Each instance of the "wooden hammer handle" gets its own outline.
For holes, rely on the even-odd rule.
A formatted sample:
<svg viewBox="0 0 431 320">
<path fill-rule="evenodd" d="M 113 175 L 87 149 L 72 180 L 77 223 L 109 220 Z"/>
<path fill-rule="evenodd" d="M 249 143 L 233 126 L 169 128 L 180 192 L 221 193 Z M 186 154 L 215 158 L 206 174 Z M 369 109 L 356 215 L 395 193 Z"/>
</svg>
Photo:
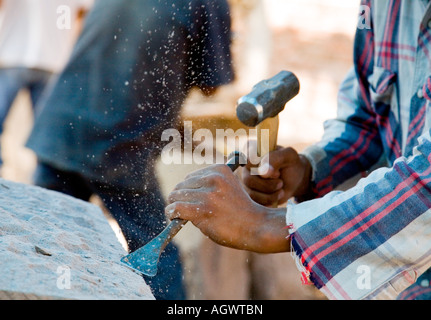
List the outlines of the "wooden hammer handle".
<svg viewBox="0 0 431 320">
<path fill-rule="evenodd" d="M 279 125 L 279 115 L 275 116 L 277 117 L 269 118 L 264 121 L 257 126 L 257 152 L 259 157 L 263 157 L 272 151 L 276 150 L 277 146 L 278 131 Z M 271 204 L 274 208 L 278 207 L 278 202 Z"/>
</svg>

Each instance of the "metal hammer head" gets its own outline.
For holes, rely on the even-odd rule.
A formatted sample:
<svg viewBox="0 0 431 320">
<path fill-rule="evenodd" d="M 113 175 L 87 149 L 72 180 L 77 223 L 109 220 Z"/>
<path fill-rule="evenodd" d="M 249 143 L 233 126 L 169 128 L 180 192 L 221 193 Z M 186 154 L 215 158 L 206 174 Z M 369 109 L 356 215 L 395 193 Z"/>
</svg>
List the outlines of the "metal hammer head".
<svg viewBox="0 0 431 320">
<path fill-rule="evenodd" d="M 266 119 L 277 116 L 284 108 L 287 102 L 297 95 L 299 92 L 300 86 L 299 81 L 293 73 L 286 71 L 282 71 L 272 78 L 267 80 L 264 80 L 255 85 L 252 90 L 248 95 L 244 96 L 238 100 L 237 113 L 238 119 L 244 124 L 250 127 L 254 127 L 256 126 Z"/>
</svg>

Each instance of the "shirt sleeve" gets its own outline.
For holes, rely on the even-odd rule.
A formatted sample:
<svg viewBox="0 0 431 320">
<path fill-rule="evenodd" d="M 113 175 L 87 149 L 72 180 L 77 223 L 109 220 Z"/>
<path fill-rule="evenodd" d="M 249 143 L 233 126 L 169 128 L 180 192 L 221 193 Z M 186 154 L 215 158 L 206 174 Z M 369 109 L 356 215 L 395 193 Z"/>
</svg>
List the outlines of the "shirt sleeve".
<svg viewBox="0 0 431 320">
<path fill-rule="evenodd" d="M 360 89 L 355 70 L 352 69 L 341 85 L 338 98 L 338 113 L 336 119 L 326 121 L 324 127 L 324 135 L 321 141 L 305 149 L 302 153 L 311 163 L 313 170 L 312 180 L 313 190 L 313 197 L 319 197 L 324 195 L 333 190 L 338 186 L 349 179 L 359 174 L 363 174 L 379 161 L 382 155 L 382 144 L 375 121 L 375 117 L 372 111 L 366 107 L 366 103 L 360 96 Z"/>
<path fill-rule="evenodd" d="M 231 57 L 231 20 L 229 6 L 225 0 L 193 0 L 191 6 L 192 10 L 190 14 L 189 35 L 190 46 L 189 55 L 190 59 L 189 82 L 193 85 L 199 86 L 215 87 L 229 83 L 233 80 L 233 71 Z"/>
<path fill-rule="evenodd" d="M 427 133 L 421 137 L 419 146 L 415 150 L 414 155 L 408 159 L 402 158 L 398 159 L 392 168 L 382 168 L 375 171 L 366 178 L 362 179 L 355 187 L 344 192 L 334 191 L 321 198 L 288 207 L 287 224 L 292 226 L 292 245 L 301 264 L 303 276 L 311 281 L 329 297 L 336 299 L 395 298 L 431 266 L 431 135 Z"/>
<path fill-rule="evenodd" d="M 378 128 L 376 113 L 372 106 L 371 99 L 372 92 L 370 88 L 369 78 L 374 73 L 374 59 L 370 58 L 374 55 L 374 36 L 372 28 L 357 29 L 355 40 L 354 62 L 356 66 L 350 71 L 340 87 L 338 97 L 337 118 L 325 122 L 323 139 L 302 152 L 309 160 L 313 168 L 313 175 L 312 179 L 313 187 L 311 198 L 322 196 L 333 190 L 342 183 L 355 176 L 364 173 L 379 161 L 383 152 L 383 147 Z M 368 1 L 362 1 L 362 5 L 369 5 Z"/>
<path fill-rule="evenodd" d="M 382 153 L 382 145 L 370 103 L 370 85 L 367 78 L 373 70 L 372 59 L 366 57 L 373 52 L 373 30 L 358 30 L 355 42 L 355 67 L 341 87 L 338 118 L 326 124 L 326 132 L 322 141 L 304 152 L 314 167 L 313 181 L 318 198 L 295 205 L 288 204 L 286 223 L 291 229 L 292 246 L 304 281 L 310 281 L 330 299 L 394 299 L 431 266 L 431 132 L 425 132 L 419 139 L 419 143 L 410 157 L 399 157 L 392 166 L 378 169 L 359 181 L 356 186 L 346 191 L 332 191 L 338 184 L 368 168 L 379 159 Z M 384 75 L 386 83 L 391 80 L 390 75 Z"/>
</svg>

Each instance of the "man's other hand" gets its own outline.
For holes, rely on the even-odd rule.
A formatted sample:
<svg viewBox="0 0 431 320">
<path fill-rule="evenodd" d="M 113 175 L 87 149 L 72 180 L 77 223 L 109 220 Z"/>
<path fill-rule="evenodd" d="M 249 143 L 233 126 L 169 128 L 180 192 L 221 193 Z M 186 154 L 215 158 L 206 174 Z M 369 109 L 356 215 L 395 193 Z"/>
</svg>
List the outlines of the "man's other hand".
<svg viewBox="0 0 431 320">
<path fill-rule="evenodd" d="M 312 170 L 309 161 L 302 155 L 298 154 L 296 150 L 292 148 L 283 148 L 279 147 L 277 150 L 270 153 L 261 160 L 262 165 L 256 170 L 260 175 L 251 174 L 251 170 L 254 166 L 250 163 L 244 168 L 242 176 L 244 184 L 251 198 L 260 204 L 268 207 L 274 203 L 282 204 L 292 197 L 300 197 L 305 195 L 309 192 Z M 254 148 L 251 144 L 250 148 Z"/>
</svg>

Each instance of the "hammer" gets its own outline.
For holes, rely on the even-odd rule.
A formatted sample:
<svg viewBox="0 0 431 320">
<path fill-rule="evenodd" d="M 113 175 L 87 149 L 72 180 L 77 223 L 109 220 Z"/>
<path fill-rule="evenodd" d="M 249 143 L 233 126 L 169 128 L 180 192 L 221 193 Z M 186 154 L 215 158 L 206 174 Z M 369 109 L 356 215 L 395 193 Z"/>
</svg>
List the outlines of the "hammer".
<svg viewBox="0 0 431 320">
<path fill-rule="evenodd" d="M 275 149 L 276 145 L 278 125 L 278 115 L 284 108 L 285 104 L 299 92 L 299 83 L 295 75 L 289 72 L 283 71 L 271 79 L 263 81 L 257 84 L 249 95 L 245 96 L 238 101 L 237 114 L 240 121 L 249 126 L 258 126 L 258 145 L 260 145 L 260 136 L 259 132 L 268 126 L 274 135 L 270 135 L 272 141 L 268 150 L 258 149 L 259 156 Z M 157 267 L 160 256 L 169 242 L 170 242 L 188 221 L 180 219 L 174 219 L 170 223 L 158 236 L 145 245 L 134 252 L 122 258 L 121 263 L 134 270 L 146 276 L 153 277 L 157 274 Z M 234 171 L 247 163 L 247 159 L 245 155 L 239 152 L 234 152 L 229 157 L 227 165 Z"/>
<path fill-rule="evenodd" d="M 300 85 L 298 78 L 292 73 L 288 71 L 282 71 L 268 80 L 264 80 L 255 85 L 250 93 L 244 96 L 238 100 L 237 112 L 237 116 L 240 121 L 247 126 L 252 127 L 256 127 L 257 131 L 257 152 L 259 157 L 262 157 L 268 153 L 276 149 L 277 145 L 278 130 L 279 124 L 279 113 L 284 110 L 286 104 L 299 93 Z M 269 144 L 262 143 L 265 130 L 268 130 L 269 137 L 268 138 Z M 273 207 L 278 205 L 274 202 Z"/>
</svg>

